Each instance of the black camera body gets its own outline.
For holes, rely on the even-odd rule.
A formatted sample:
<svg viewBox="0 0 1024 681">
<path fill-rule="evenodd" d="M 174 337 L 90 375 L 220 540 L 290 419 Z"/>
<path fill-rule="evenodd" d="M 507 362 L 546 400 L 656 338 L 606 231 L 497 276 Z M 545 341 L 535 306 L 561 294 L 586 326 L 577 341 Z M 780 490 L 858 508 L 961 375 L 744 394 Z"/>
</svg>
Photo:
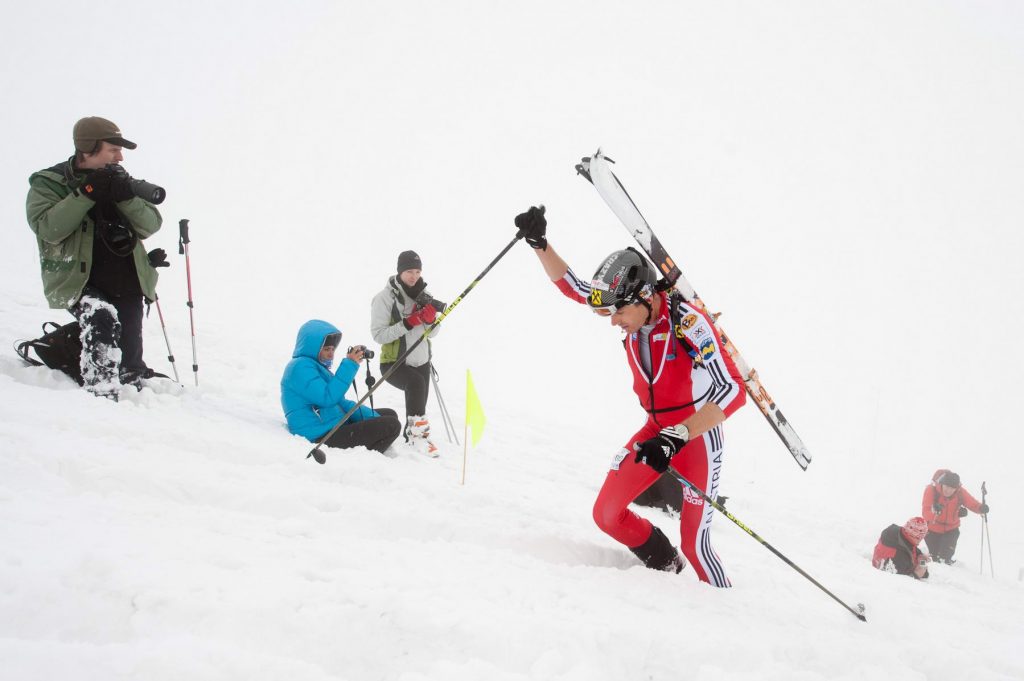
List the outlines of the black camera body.
<svg viewBox="0 0 1024 681">
<path fill-rule="evenodd" d="M 364 360 L 365 359 L 373 359 L 375 355 L 374 351 L 370 350 L 366 346 L 362 345 L 355 346 L 350 346 L 347 351 L 347 354 L 351 354 L 353 352 L 357 350 L 362 350 Z"/>
<path fill-rule="evenodd" d="M 113 163 L 106 165 L 106 169 L 110 171 L 114 177 L 126 177 L 132 192 L 135 196 L 154 204 L 159 204 L 163 202 L 166 197 L 166 191 L 161 187 L 152 183 L 142 180 L 135 179 L 130 177 L 125 169 L 119 164 Z"/>
<path fill-rule="evenodd" d="M 427 292 L 423 291 L 416 297 L 414 302 L 421 307 L 426 307 L 427 305 L 431 305 L 439 312 L 443 312 L 447 305 L 445 303 L 434 298 Z"/>
</svg>

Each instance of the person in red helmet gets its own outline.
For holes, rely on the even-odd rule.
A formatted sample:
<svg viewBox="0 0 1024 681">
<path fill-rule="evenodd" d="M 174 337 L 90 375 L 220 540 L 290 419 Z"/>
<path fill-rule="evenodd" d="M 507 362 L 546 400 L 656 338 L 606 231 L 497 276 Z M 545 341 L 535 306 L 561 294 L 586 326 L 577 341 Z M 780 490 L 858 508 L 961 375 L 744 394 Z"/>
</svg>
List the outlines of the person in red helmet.
<svg viewBox="0 0 1024 681">
<path fill-rule="evenodd" d="M 929 532 L 926 541 L 929 550 L 936 560 L 949 564 L 955 562 L 953 558 L 959 537 L 960 518 L 965 517 L 969 511 L 986 515 L 989 511 L 988 505 L 980 502 L 962 487 L 960 477 L 957 473 L 946 469 L 940 469 L 935 472 L 931 483 L 924 490 L 922 501 L 922 515 L 928 523 Z"/>
<path fill-rule="evenodd" d="M 903 575 L 911 575 L 918 579 L 925 579 L 929 577 L 927 563 L 931 558 L 917 547 L 929 532 L 927 522 L 921 517 L 912 517 L 901 527 L 894 523 L 882 531 L 873 553 L 872 564 L 876 569 Z"/>
</svg>

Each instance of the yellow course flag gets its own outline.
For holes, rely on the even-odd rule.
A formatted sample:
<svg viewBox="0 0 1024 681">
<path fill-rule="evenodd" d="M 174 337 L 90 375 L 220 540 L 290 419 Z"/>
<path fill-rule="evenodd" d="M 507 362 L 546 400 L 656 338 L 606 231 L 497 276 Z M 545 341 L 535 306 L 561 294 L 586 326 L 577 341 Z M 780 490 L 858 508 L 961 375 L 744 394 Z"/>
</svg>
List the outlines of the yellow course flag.
<svg viewBox="0 0 1024 681">
<path fill-rule="evenodd" d="M 484 412 L 474 387 L 470 372 L 467 368 L 466 401 L 466 422 L 468 426 L 472 431 L 472 441 L 473 447 L 477 445 L 482 436 L 486 420 Z"/>
</svg>

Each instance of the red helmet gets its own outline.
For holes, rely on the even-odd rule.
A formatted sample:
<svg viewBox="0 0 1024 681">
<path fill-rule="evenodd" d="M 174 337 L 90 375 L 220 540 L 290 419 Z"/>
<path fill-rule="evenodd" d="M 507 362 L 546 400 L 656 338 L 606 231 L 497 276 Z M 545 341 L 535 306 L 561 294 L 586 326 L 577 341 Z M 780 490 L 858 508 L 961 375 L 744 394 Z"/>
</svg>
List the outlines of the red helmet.
<svg viewBox="0 0 1024 681">
<path fill-rule="evenodd" d="M 916 546 L 924 539 L 928 532 L 928 526 L 926 521 L 921 517 L 913 517 L 904 524 L 902 530 L 904 536 Z"/>
</svg>

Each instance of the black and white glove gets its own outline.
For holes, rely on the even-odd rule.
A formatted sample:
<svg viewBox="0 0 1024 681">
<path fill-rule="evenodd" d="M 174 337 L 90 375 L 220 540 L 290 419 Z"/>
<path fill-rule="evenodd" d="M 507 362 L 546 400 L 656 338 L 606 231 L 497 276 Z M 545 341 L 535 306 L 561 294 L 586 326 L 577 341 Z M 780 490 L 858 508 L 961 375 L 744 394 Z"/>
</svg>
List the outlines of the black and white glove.
<svg viewBox="0 0 1024 681">
<path fill-rule="evenodd" d="M 547 245 L 546 234 L 545 206 L 532 207 L 527 211 L 516 216 L 514 222 L 518 229 L 517 236 L 522 236 L 532 248 L 539 250 L 546 250 Z"/>
<path fill-rule="evenodd" d="M 664 473 L 668 468 L 671 460 L 687 443 L 689 439 L 689 433 L 686 426 L 680 424 L 676 426 L 664 428 L 654 437 L 634 445 L 636 452 L 634 462 L 645 464 L 659 473 Z"/>
</svg>

